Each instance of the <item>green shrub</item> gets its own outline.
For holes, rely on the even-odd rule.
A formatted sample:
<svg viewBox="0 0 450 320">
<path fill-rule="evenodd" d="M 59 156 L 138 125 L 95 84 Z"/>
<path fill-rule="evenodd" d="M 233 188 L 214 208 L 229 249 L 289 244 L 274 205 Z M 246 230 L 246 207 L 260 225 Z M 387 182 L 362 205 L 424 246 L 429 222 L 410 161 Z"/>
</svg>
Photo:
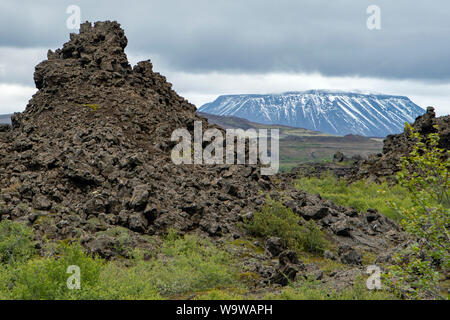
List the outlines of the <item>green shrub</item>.
<svg viewBox="0 0 450 320">
<path fill-rule="evenodd" d="M 389 285 L 400 292 L 402 296 L 409 298 L 419 298 L 424 297 L 443 298 L 439 291 L 438 281 L 439 277 L 438 270 L 443 269 L 446 273 L 450 268 L 450 241 L 448 229 L 450 225 L 450 204 L 449 189 L 450 151 L 438 148 L 439 138 L 438 133 L 432 133 L 425 139 L 408 124 L 406 124 L 405 132 L 409 131 L 411 139 L 416 142 L 409 156 L 402 159 L 402 169 L 398 174 L 399 184 L 408 189 L 413 199 L 414 206 L 410 208 L 403 208 L 397 204 L 393 207 L 402 212 L 404 218 L 401 222 L 404 229 L 415 237 L 416 241 L 405 250 L 395 256 L 395 265 L 391 266 L 386 280 Z"/>
<path fill-rule="evenodd" d="M 260 212 L 256 212 L 252 220 L 244 222 L 247 229 L 252 235 L 259 237 L 268 238 L 273 236 L 281 238 L 285 247 L 295 250 L 303 250 L 314 253 L 320 253 L 325 249 L 327 243 L 324 238 L 323 234 L 314 221 L 309 221 L 304 224 L 302 219 L 289 208 L 278 202 L 268 198 L 265 205 Z M 299 223 L 300 222 L 306 226 L 301 226 Z"/>
<path fill-rule="evenodd" d="M 29 300 L 44 299 L 49 300 L 72 299 L 94 300 L 105 299 L 160 299 L 160 295 L 153 284 L 147 280 L 151 277 L 151 270 L 136 266 L 128 268 L 116 262 L 107 263 L 100 259 L 90 257 L 83 252 L 79 244 L 58 246 L 58 257 L 35 259 L 13 266 L 0 268 L 0 299 L 22 299 Z M 71 274 L 66 272 L 69 265 L 75 265 L 80 268 L 81 282 L 81 288 L 72 290 L 67 287 L 67 280 Z"/>
<path fill-rule="evenodd" d="M 234 266 L 234 262 L 230 255 L 225 251 L 218 248 L 208 240 L 187 234 L 183 237 L 177 237 L 172 231 L 166 238 L 161 248 L 161 257 L 147 263 L 141 262 L 140 268 L 147 268 L 151 269 L 150 279 L 155 285 L 162 295 L 171 295 L 194 291 L 200 291 L 235 284 L 237 277 L 237 272 Z"/>
<path fill-rule="evenodd" d="M 101 273 L 97 285 L 89 288 L 81 292 L 80 299 L 111 300 L 159 300 L 161 297 L 154 283 L 150 280 L 152 276 L 152 269 L 148 268 L 145 268 L 143 264 L 139 264 L 131 267 L 126 267 L 122 264 L 118 262 L 111 262 L 106 264 Z"/>
<path fill-rule="evenodd" d="M 31 257 L 34 253 L 34 246 L 32 229 L 21 223 L 14 222 L 9 220 L 4 220 L 0 222 L 0 264 L 7 264 L 25 261 Z"/>
<path fill-rule="evenodd" d="M 10 290 L 10 288 L 12 284 L 12 280 L 13 278 L 10 272 L 10 270 L 9 266 L 4 265 L 0 264 L 0 300 L 7 300 L 11 299 Z"/>
<path fill-rule="evenodd" d="M 98 283 L 100 273 L 104 262 L 99 259 L 94 259 L 86 255 L 82 250 L 79 244 L 73 245 L 60 245 L 58 249 L 59 251 L 57 258 L 46 258 L 30 260 L 11 271 L 13 277 L 11 295 L 15 299 L 49 299 L 53 300 L 58 299 L 77 299 L 84 288 L 90 288 Z M 77 265 L 81 271 L 81 290 L 70 290 L 67 286 L 67 279 L 71 276 L 67 272 L 67 268 L 72 265 Z"/>
<path fill-rule="evenodd" d="M 303 247 L 305 251 L 313 253 L 322 254 L 328 246 L 328 242 L 325 239 L 323 233 L 314 221 L 310 220 L 305 223 L 305 227 L 306 231 L 302 237 L 302 241 Z"/>
<path fill-rule="evenodd" d="M 304 231 L 302 227 L 299 224 L 299 216 L 294 213 L 291 209 L 287 208 L 280 203 L 267 198 L 266 203 L 260 212 L 255 213 L 252 220 L 246 222 L 246 229 L 253 235 L 259 237 L 268 238 L 273 236 L 281 238 L 285 247 L 288 247 L 298 249 L 301 242 L 302 235 Z"/>
</svg>

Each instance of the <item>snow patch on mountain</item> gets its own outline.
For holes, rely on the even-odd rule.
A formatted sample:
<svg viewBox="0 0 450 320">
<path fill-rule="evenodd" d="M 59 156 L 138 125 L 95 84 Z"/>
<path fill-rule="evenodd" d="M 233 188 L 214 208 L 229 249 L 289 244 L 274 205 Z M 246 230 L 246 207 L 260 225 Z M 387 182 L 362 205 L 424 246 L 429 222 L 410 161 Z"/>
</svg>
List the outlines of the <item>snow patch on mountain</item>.
<svg viewBox="0 0 450 320">
<path fill-rule="evenodd" d="M 387 135 L 403 132 L 405 122 L 413 123 L 417 116 L 424 114 L 425 110 L 415 104 L 407 97 L 355 91 L 349 92 L 322 90 L 311 90 L 300 92 L 287 92 L 279 94 L 256 94 L 224 95 L 220 96 L 213 102 L 205 104 L 197 110 L 201 112 L 224 116 L 228 115 L 243 118 L 253 122 L 268 124 L 277 124 L 304 128 L 338 135 L 355 134 L 366 136 L 372 136 L 383 137 Z"/>
</svg>

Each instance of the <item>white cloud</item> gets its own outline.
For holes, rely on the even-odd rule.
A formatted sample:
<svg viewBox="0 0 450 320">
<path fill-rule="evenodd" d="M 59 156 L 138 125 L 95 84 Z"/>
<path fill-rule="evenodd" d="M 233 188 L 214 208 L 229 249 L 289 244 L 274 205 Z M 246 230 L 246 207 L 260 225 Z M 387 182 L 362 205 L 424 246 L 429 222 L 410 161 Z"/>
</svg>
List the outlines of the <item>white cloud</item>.
<svg viewBox="0 0 450 320">
<path fill-rule="evenodd" d="M 33 75 L 35 67 L 37 64 L 46 59 L 48 49 L 40 48 L 20 48 L 0 46 L 0 83 L 19 83 L 31 85 L 33 84 Z"/>
<path fill-rule="evenodd" d="M 288 91 L 300 91 L 312 89 L 324 89 L 350 91 L 350 90 L 373 91 L 387 94 L 408 96 L 414 102 L 424 108 L 428 106 L 435 106 L 438 115 L 446 115 L 450 113 L 450 82 L 428 82 L 413 80 L 390 80 L 377 78 L 359 77 L 332 77 L 319 74 L 293 73 L 242 74 L 230 73 L 192 73 L 173 71 L 159 56 L 152 56 L 156 71 L 162 73 L 173 84 L 176 91 L 198 107 L 205 103 L 215 100 L 219 95 L 226 94 L 255 93 L 276 93 Z M 27 49 L 29 52 L 21 52 L 10 49 L 0 48 L 0 58 L 5 52 L 10 59 L 7 65 L 0 60 L 0 76 L 7 80 L 12 73 L 22 73 L 21 78 L 27 78 L 32 79 L 32 71 L 37 60 L 41 59 L 43 49 Z M 30 85 L 16 84 L 11 81 L 5 81 L 0 78 L 0 114 L 18 111 L 23 111 L 28 101 L 36 89 Z M 128 54 L 130 61 L 133 65 L 138 61 L 147 59 L 146 55 L 141 54 L 137 55 Z"/>
<path fill-rule="evenodd" d="M 205 103 L 215 100 L 219 95 L 226 94 L 257 93 L 277 93 L 287 91 L 300 91 L 312 89 L 324 89 L 349 91 L 353 90 L 372 91 L 388 94 L 408 96 L 411 100 L 423 108 L 434 106 L 438 115 L 450 115 L 450 83 L 430 83 L 406 80 L 402 81 L 369 78 L 347 77 L 328 77 L 317 74 L 284 74 L 280 73 L 260 74 L 238 74 L 204 73 L 199 74 L 167 71 L 161 71 L 173 85 L 176 91 L 198 107 Z M 23 111 L 28 101 L 37 89 L 30 86 L 0 83 L 0 114 L 18 111 Z"/>
<path fill-rule="evenodd" d="M 421 107 L 434 106 L 439 116 L 450 114 L 450 83 L 432 83 L 409 80 L 390 80 L 373 78 L 353 77 L 329 77 L 318 74 L 271 73 L 265 74 L 238 74 L 204 73 L 198 74 L 166 71 L 164 73 L 177 91 L 198 107 L 205 103 L 210 102 L 222 94 L 269 93 L 278 93 L 288 91 L 300 91 L 314 89 L 324 89 L 350 91 L 355 90 L 380 92 L 385 94 L 400 95 L 406 96 Z"/>
<path fill-rule="evenodd" d="M 36 92 L 35 88 L 27 86 L 15 84 L 8 84 L 0 83 L 0 114 L 4 114 L 23 111 L 32 95 Z"/>
</svg>

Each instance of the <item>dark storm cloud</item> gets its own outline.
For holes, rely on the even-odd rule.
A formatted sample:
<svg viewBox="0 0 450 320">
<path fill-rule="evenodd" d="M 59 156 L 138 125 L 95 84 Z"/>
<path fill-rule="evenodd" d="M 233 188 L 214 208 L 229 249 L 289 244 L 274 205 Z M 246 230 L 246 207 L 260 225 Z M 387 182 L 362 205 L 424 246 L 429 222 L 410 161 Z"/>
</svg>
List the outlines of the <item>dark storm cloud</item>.
<svg viewBox="0 0 450 320">
<path fill-rule="evenodd" d="M 66 24 L 67 15 L 65 11 L 68 5 L 75 4 L 81 6 L 82 20 L 118 20 L 126 31 L 129 42 L 127 52 L 146 57 L 158 57 L 173 70 L 192 72 L 218 71 L 252 73 L 281 72 L 319 72 L 324 75 L 339 76 L 354 75 L 401 79 L 450 80 L 450 40 L 450 3 L 446 0 L 425 1 L 349 0 L 274 1 L 252 0 L 128 1 L 56 1 L 1 1 L 0 6 L 0 46 L 56 48 L 69 39 Z M 381 8 L 381 30 L 369 31 L 366 26 L 366 8 L 373 3 Z"/>
</svg>

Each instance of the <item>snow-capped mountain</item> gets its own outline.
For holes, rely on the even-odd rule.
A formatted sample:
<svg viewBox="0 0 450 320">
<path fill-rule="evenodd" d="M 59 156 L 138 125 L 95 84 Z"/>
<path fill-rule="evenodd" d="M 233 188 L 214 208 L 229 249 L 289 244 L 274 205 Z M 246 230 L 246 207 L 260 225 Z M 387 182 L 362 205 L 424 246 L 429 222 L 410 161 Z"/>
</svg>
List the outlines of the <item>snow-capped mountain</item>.
<svg viewBox="0 0 450 320">
<path fill-rule="evenodd" d="M 338 135 L 355 134 L 366 136 L 383 137 L 390 134 L 403 132 L 405 122 L 413 122 L 417 116 L 424 114 L 425 110 L 412 102 L 409 98 L 402 96 L 396 96 L 373 93 L 327 91 L 323 90 L 310 90 L 302 92 L 288 92 L 280 94 L 256 94 L 226 95 L 220 96 L 213 102 L 205 104 L 197 110 L 201 112 L 217 115 L 230 115 L 246 119 L 253 122 L 268 124 L 279 124 L 319 131 Z"/>
</svg>

